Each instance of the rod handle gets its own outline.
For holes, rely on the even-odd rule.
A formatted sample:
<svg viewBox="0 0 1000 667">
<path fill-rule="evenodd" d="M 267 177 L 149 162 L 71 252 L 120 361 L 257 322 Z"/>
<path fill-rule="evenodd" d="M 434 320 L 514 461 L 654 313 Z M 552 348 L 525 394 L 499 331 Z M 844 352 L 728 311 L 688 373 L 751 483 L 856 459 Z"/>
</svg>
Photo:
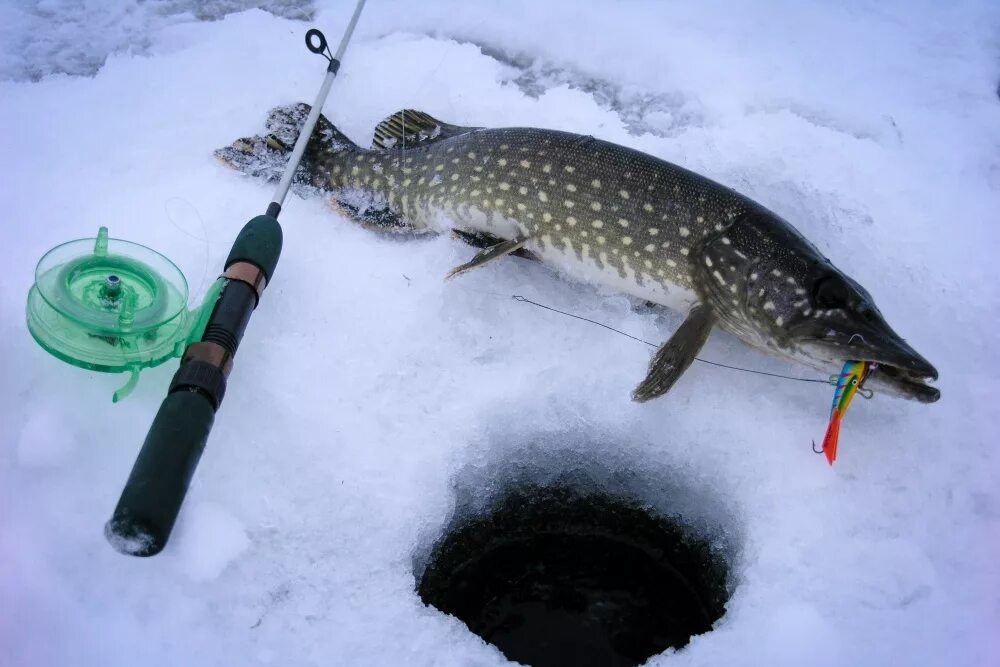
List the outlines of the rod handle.
<svg viewBox="0 0 1000 667">
<path fill-rule="evenodd" d="M 160 552 L 166 544 L 214 423 L 215 409 L 204 395 L 196 391 L 175 391 L 165 397 L 153 421 L 112 516 L 105 526 L 105 535 L 114 548 L 124 554 L 136 556 L 153 556 Z"/>
</svg>

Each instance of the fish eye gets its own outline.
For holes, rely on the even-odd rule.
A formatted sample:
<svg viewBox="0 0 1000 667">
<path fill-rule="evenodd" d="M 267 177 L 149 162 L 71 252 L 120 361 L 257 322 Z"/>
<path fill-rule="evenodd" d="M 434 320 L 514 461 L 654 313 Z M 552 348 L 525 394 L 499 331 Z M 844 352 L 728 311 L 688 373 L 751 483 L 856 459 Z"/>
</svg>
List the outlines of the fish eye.
<svg viewBox="0 0 1000 667">
<path fill-rule="evenodd" d="M 847 305 L 848 295 L 848 291 L 847 286 L 842 279 L 836 276 L 828 276 L 820 279 L 815 283 L 813 293 L 813 299 L 818 306 L 825 308 L 842 308 Z"/>
<path fill-rule="evenodd" d="M 858 379 L 856 378 L 852 378 L 851 382 L 852 386 L 858 384 Z"/>
</svg>

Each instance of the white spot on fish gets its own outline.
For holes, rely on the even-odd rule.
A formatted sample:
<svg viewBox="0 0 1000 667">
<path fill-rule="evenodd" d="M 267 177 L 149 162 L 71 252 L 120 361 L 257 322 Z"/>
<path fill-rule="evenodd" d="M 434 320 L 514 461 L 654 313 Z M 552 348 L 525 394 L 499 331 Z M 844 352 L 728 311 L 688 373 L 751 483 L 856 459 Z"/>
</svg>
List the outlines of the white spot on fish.
<svg viewBox="0 0 1000 667">
<path fill-rule="evenodd" d="M 626 246 L 630 245 L 632 242 L 632 238 L 628 236 L 626 236 L 622 238 L 622 244 Z"/>
<path fill-rule="evenodd" d="M 509 190 L 511 188 L 510 187 L 509 183 L 505 182 L 501 182 L 499 185 L 499 189 L 505 191 Z"/>
<path fill-rule="evenodd" d="M 572 208 L 576 204 L 571 200 L 565 200 L 563 205 L 567 208 Z"/>
<path fill-rule="evenodd" d="M 565 167 L 564 165 L 564 170 L 568 173 L 572 173 L 575 171 L 575 167 L 571 165 L 566 165 Z"/>
<path fill-rule="evenodd" d="M 763 304 L 763 309 L 766 311 L 773 310 L 775 309 L 775 305 L 772 301 L 768 301 Z"/>
<path fill-rule="evenodd" d="M 549 173 L 551 170 L 551 164 L 547 164 L 543 165 L 542 170 L 545 173 Z"/>
<path fill-rule="evenodd" d="M 675 260 L 671 259 L 667 258 L 669 259 L 666 259 L 666 264 L 670 267 L 672 268 L 677 266 L 677 264 Z"/>
<path fill-rule="evenodd" d="M 550 213 L 546 212 L 545 211 L 542 215 L 545 222 L 547 222 L 551 221 L 552 217 Z"/>
<path fill-rule="evenodd" d="M 679 229 L 679 233 L 681 237 L 685 237 L 689 236 L 690 232 L 688 228 L 686 227 L 680 227 Z"/>
<path fill-rule="evenodd" d="M 576 226 L 577 222 L 576 218 L 572 216 L 568 216 L 566 219 L 567 224 L 571 226 Z"/>
<path fill-rule="evenodd" d="M 597 220 L 593 220 L 592 225 L 593 227 L 598 229 L 602 227 L 603 227 L 603 221 L 596 219 Z"/>
<path fill-rule="evenodd" d="M 591 186 L 596 189 L 598 189 L 601 187 L 601 183 L 599 179 L 593 179 L 591 182 Z"/>
<path fill-rule="evenodd" d="M 521 160 L 519 164 L 520 164 L 521 167 L 526 169 L 530 168 L 531 164 L 528 160 Z"/>
<path fill-rule="evenodd" d="M 648 231 L 651 236 L 655 236 L 659 233 L 659 229 L 657 228 L 650 228 Z"/>
<path fill-rule="evenodd" d="M 543 202 L 547 202 L 548 200 L 547 194 L 543 191 L 538 191 L 538 196 L 539 200 Z"/>
<path fill-rule="evenodd" d="M 507 160 L 503 158 L 502 158 L 498 160 L 497 164 L 501 167 L 502 167 L 506 166 L 507 162 Z"/>
<path fill-rule="evenodd" d="M 601 209 L 601 205 L 599 202 L 593 201 L 590 206 L 592 210 L 596 211 L 600 211 Z"/>
<path fill-rule="evenodd" d="M 711 267 L 713 266 L 713 262 L 712 262 L 711 258 L 706 256 L 704 259 L 706 266 Z"/>
<path fill-rule="evenodd" d="M 575 185 L 571 183 L 567 183 L 569 184 L 566 184 L 566 189 L 571 192 L 575 192 L 577 189 Z"/>
<path fill-rule="evenodd" d="M 619 191 L 619 195 L 624 199 L 629 199 L 629 192 L 623 189 Z"/>
<path fill-rule="evenodd" d="M 649 202 L 645 203 L 643 207 L 646 212 L 653 212 L 653 207 Z"/>
<path fill-rule="evenodd" d="M 617 222 L 621 227 L 626 228 L 630 225 L 629 224 L 628 220 L 622 218 L 618 218 Z"/>
</svg>

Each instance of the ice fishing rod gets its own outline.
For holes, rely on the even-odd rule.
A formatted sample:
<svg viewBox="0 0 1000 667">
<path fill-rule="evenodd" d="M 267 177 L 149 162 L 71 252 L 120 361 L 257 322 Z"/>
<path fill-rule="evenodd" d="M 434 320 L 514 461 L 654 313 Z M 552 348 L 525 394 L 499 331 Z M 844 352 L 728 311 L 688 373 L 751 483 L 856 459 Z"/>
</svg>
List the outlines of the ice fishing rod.
<svg viewBox="0 0 1000 667">
<path fill-rule="evenodd" d="M 306 32 L 306 44 L 311 52 L 322 55 L 328 60 L 327 72 L 314 103 L 301 130 L 284 172 L 265 214 L 254 217 L 240 231 L 227 258 L 216 288 L 217 298 L 202 309 L 208 313 L 202 334 L 184 348 L 180 364 L 150 428 L 110 520 L 105 525 L 105 534 L 111 544 L 122 553 L 138 556 L 150 556 L 159 553 L 166 545 L 224 396 L 234 357 L 250 318 L 273 276 L 282 248 L 282 231 L 277 219 L 297 168 L 340 66 L 342 59 L 365 3 L 359 0 L 335 54 L 330 54 L 324 35 L 317 28 Z"/>
</svg>

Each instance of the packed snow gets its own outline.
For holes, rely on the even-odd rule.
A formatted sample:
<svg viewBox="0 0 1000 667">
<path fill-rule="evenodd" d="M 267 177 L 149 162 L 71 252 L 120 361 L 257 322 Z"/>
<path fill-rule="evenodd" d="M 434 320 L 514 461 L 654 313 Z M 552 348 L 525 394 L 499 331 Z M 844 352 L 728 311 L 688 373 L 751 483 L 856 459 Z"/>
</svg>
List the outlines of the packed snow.
<svg viewBox="0 0 1000 667">
<path fill-rule="evenodd" d="M 316 24 L 335 44 L 354 6 L 346 2 L 81 2 L 49 0 L 0 6 L 0 241 L 6 267 L 0 302 L 0 665 L 502 665 L 500 652 L 416 596 L 415 576 L 455 511 L 469 511 L 516 480 L 577 479 L 637 498 L 717 539 L 732 559 L 732 599 L 715 629 L 648 665 L 1000 665 L 1000 500 L 997 434 L 1000 208 L 1000 9 L 992 2 L 535 3 L 369 2 L 324 112 L 345 134 L 365 144 L 380 119 L 402 108 L 418 108 L 456 125 L 549 127 L 591 134 L 682 164 L 744 192 L 788 219 L 873 294 L 890 323 L 940 370 L 941 402 L 928 406 L 882 396 L 856 401 L 844 424 L 838 462 L 832 469 L 810 447 L 825 429 L 832 389 L 696 364 L 667 397 L 640 406 L 628 394 L 644 374 L 651 349 L 628 338 L 512 299 L 517 294 L 653 341 L 663 341 L 680 321 L 520 259 L 497 262 L 446 284 L 441 277 L 473 251 L 451 238 L 393 239 L 360 229 L 315 197 L 285 203 L 283 257 L 244 338 L 223 406 L 169 546 L 153 559 L 128 558 L 110 548 L 102 531 L 176 365 L 146 371 L 132 396 L 113 406 L 110 396 L 125 380 L 64 365 L 33 343 L 23 321 L 36 261 L 51 247 L 109 226 L 112 235 L 156 248 L 183 268 L 195 307 L 221 266 L 238 228 L 267 205 L 273 190 L 217 163 L 211 151 L 259 131 L 270 107 L 314 98 L 325 64 L 303 47 L 303 33 Z M 717 332 L 702 356 L 728 364 L 809 378 L 818 374 L 764 356 Z"/>
</svg>

